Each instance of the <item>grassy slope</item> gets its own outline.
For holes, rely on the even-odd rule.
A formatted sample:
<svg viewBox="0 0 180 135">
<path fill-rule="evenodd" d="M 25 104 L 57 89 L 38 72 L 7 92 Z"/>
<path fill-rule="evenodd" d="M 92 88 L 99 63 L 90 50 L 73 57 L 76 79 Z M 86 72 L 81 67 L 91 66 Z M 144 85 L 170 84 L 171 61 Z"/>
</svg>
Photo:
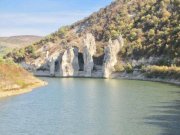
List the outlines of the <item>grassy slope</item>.
<svg viewBox="0 0 180 135">
<path fill-rule="evenodd" d="M 42 83 L 43 82 L 36 78 L 31 74 L 22 68 L 18 65 L 12 62 L 7 60 L 5 61 L 1 59 L 0 62 L 0 92 L 7 91 L 17 90 L 26 88 L 30 86 L 35 85 Z"/>
<path fill-rule="evenodd" d="M 7 60 L 2 59 L 3 55 L 4 56 L 14 48 L 23 48 L 23 47 L 33 43 L 33 42 L 38 41 L 42 38 L 41 37 L 35 36 L 15 36 L 13 37 L 0 37 L 0 97 L 2 97 L 14 95 L 19 94 L 30 91 L 32 88 L 43 85 L 43 82 L 40 80 L 36 78 L 31 74 L 18 65 L 11 61 L 7 59 Z"/>
</svg>

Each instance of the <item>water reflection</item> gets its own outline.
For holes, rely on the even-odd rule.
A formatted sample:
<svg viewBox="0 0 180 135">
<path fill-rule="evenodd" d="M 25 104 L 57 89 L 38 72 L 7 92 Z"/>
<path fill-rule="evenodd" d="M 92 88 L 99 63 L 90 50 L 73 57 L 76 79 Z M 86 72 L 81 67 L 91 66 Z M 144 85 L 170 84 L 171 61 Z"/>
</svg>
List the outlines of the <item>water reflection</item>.
<svg viewBox="0 0 180 135">
<path fill-rule="evenodd" d="M 0 135 L 51 135 L 107 135 L 142 135 L 146 134 L 151 135 L 175 135 L 180 134 L 179 128 L 180 126 L 179 115 L 180 103 L 179 87 L 172 86 L 159 83 L 138 81 L 118 80 L 87 79 L 58 79 L 44 78 L 49 82 L 49 86 L 42 87 L 29 93 L 9 98 L 0 99 Z"/>
<path fill-rule="evenodd" d="M 154 106 L 152 107 L 155 112 L 156 110 L 156 114 L 154 115 L 149 116 L 145 118 L 146 124 L 151 124 L 149 125 L 157 126 L 161 128 L 161 131 L 160 135 L 180 135 L 180 100 L 174 100 L 173 100 L 169 102 L 165 102 L 161 103 L 161 105 Z M 180 92 L 173 92 L 173 94 L 175 94 L 179 95 L 179 99 L 180 99 Z"/>
</svg>

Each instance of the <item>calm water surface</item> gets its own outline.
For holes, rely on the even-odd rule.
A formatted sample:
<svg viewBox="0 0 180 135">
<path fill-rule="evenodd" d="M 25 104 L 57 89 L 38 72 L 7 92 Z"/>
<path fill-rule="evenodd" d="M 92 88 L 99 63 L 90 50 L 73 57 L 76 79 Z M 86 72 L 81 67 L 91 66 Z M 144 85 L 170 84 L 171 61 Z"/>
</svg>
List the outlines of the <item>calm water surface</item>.
<svg viewBox="0 0 180 135">
<path fill-rule="evenodd" d="M 39 88 L 29 93 L 17 96 L 0 99 L 0 135 L 180 135 L 180 87 L 161 83 L 126 80 L 112 80 L 90 79 L 58 79 L 42 78 L 50 83 L 49 85 L 44 87 Z"/>
</svg>

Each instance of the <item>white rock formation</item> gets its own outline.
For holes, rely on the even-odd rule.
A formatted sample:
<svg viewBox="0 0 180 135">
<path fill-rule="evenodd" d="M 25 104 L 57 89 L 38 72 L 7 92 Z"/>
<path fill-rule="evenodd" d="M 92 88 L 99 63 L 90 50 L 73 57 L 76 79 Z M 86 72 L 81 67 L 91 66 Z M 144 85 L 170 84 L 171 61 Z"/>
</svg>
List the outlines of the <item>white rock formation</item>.
<svg viewBox="0 0 180 135">
<path fill-rule="evenodd" d="M 64 53 L 62 57 L 62 59 L 60 67 L 60 76 L 66 77 L 69 76 L 77 76 L 79 70 L 78 55 L 78 49 L 76 48 L 71 47 L 67 49 Z"/>
<path fill-rule="evenodd" d="M 117 55 L 120 50 L 120 49 L 124 44 L 124 42 L 122 36 L 119 36 L 119 38 L 113 41 L 110 38 L 108 46 L 105 48 L 104 53 L 105 53 L 104 57 L 103 72 L 103 77 L 105 78 L 109 78 L 111 74 L 114 70 L 114 66 L 116 65 L 117 61 Z"/>
<path fill-rule="evenodd" d="M 55 59 L 53 57 L 50 61 L 50 74 L 51 76 L 55 76 Z"/>
<path fill-rule="evenodd" d="M 96 46 L 95 39 L 93 35 L 88 33 L 87 35 L 86 33 L 86 36 L 84 40 L 83 54 L 84 64 L 84 68 L 85 76 L 87 77 L 91 77 L 92 73 L 91 73 L 93 69 L 94 65 L 93 58 L 93 56 L 96 52 Z"/>
<path fill-rule="evenodd" d="M 55 66 L 55 62 L 58 60 L 59 56 L 59 52 L 57 52 L 51 53 L 51 56 L 48 50 L 46 53 L 46 56 L 43 63 L 45 64 L 43 65 L 45 69 L 48 69 L 49 67 L 50 74 L 51 76 L 55 76 L 56 73 L 55 72 L 56 67 Z"/>
<path fill-rule="evenodd" d="M 123 35 L 120 35 L 117 40 L 119 41 L 120 47 L 120 48 L 124 46 L 124 40 L 122 36 Z"/>
<path fill-rule="evenodd" d="M 50 58 L 49 57 L 49 51 L 46 51 L 46 59 Z"/>
</svg>

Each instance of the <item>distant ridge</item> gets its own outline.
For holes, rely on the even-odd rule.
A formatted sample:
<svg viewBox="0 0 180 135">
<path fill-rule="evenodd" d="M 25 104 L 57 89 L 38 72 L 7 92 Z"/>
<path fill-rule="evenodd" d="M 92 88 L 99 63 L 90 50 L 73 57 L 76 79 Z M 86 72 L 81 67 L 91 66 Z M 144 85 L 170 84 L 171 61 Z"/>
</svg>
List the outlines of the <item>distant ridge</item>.
<svg viewBox="0 0 180 135">
<path fill-rule="evenodd" d="M 41 36 L 29 35 L 17 35 L 17 36 L 1 37 L 0 38 L 0 46 L 3 46 L 9 48 L 19 48 L 29 45 L 42 39 L 42 38 Z"/>
</svg>

